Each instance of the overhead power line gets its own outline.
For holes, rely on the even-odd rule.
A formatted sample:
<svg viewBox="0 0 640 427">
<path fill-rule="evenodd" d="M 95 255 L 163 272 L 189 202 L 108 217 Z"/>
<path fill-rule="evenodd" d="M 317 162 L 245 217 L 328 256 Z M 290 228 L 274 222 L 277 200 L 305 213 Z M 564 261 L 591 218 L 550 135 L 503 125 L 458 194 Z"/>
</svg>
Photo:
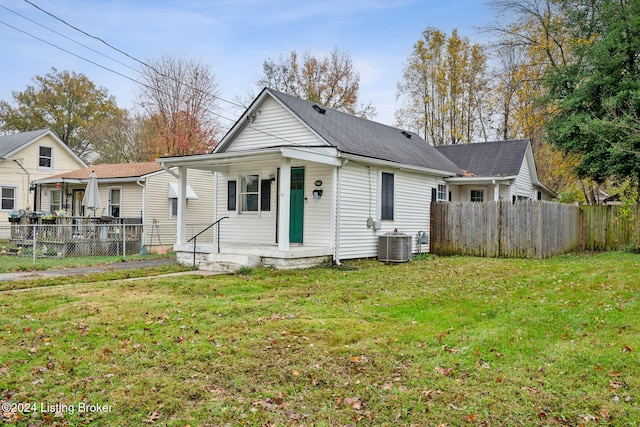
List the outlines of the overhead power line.
<svg viewBox="0 0 640 427">
<path fill-rule="evenodd" d="M 195 90 L 203 93 L 214 98 L 238 107 L 246 108 L 246 106 L 237 103 L 209 93 L 201 90 L 201 89 L 194 87 L 184 82 L 179 82 L 175 77 L 165 74 L 146 62 L 137 58 L 122 50 L 114 46 L 97 36 L 91 34 L 69 23 L 63 19 L 37 5 L 29 0 L 24 0 L 25 2 L 44 13 L 86 36 L 98 41 L 110 48 L 120 53 L 146 67 L 158 74 L 166 78 L 168 78 L 178 83 L 184 84 Z"/>
</svg>

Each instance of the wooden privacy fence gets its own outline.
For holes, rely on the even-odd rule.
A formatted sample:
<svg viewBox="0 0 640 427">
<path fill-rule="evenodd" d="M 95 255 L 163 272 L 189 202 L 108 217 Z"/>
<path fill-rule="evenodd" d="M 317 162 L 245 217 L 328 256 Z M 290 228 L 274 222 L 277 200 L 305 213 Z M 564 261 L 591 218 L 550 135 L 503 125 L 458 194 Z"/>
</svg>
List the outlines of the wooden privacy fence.
<svg viewBox="0 0 640 427">
<path fill-rule="evenodd" d="M 582 249 L 591 250 L 605 250 L 616 249 L 637 243 L 638 217 L 638 208 L 625 208 L 618 206 L 579 206 L 540 201 L 519 201 L 515 203 L 505 202 L 488 202 L 482 203 L 460 202 L 433 202 L 431 206 L 431 253 L 443 255 L 466 255 L 490 257 L 545 258 L 558 254 Z"/>
</svg>

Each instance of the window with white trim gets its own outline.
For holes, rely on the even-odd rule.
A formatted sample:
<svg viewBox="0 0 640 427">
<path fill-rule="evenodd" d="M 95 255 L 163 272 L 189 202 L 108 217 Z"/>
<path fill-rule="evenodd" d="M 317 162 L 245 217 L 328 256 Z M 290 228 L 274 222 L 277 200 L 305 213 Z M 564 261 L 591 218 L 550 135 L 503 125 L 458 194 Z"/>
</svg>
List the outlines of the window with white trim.
<svg viewBox="0 0 640 427">
<path fill-rule="evenodd" d="M 61 190 L 59 189 L 52 189 L 50 192 L 50 207 L 49 211 L 52 212 L 52 213 L 61 209 Z"/>
<path fill-rule="evenodd" d="M 46 146 L 39 146 L 39 168 L 48 169 L 53 169 L 53 148 Z"/>
<path fill-rule="evenodd" d="M 470 201 L 473 202 L 484 202 L 484 190 L 480 189 L 470 190 Z"/>
<path fill-rule="evenodd" d="M 394 220 L 394 174 L 390 173 L 382 172 L 381 177 L 381 220 Z"/>
<path fill-rule="evenodd" d="M 11 211 L 16 209 L 16 204 L 17 188 L 13 186 L 1 186 L 1 210 L 6 211 Z"/>
<path fill-rule="evenodd" d="M 109 187 L 109 200 L 108 211 L 110 216 L 115 217 L 120 217 L 122 204 L 121 195 L 122 197 L 122 191 L 121 187 Z"/>
<path fill-rule="evenodd" d="M 240 187 L 239 191 L 240 199 L 240 212 L 258 212 L 259 210 L 260 192 L 259 194 L 260 186 L 260 182 L 259 175 L 242 175 L 240 179 Z"/>
<path fill-rule="evenodd" d="M 170 218 L 177 218 L 178 204 L 178 198 L 171 198 L 169 199 L 170 203 Z"/>
<path fill-rule="evenodd" d="M 446 201 L 448 200 L 447 193 L 447 185 L 445 184 L 438 184 L 437 189 L 437 201 Z"/>
</svg>

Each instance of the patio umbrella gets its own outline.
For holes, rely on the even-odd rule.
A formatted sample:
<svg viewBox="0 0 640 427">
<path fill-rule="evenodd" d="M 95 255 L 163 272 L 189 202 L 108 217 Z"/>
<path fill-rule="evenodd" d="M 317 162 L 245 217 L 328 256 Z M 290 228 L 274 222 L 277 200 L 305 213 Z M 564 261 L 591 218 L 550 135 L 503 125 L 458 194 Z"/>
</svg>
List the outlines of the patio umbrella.
<svg viewBox="0 0 640 427">
<path fill-rule="evenodd" d="M 87 184 L 82 202 L 82 206 L 89 209 L 93 210 L 95 218 L 95 210 L 101 207 L 101 203 L 99 194 L 98 187 L 97 177 L 94 171 L 92 171 Z"/>
</svg>

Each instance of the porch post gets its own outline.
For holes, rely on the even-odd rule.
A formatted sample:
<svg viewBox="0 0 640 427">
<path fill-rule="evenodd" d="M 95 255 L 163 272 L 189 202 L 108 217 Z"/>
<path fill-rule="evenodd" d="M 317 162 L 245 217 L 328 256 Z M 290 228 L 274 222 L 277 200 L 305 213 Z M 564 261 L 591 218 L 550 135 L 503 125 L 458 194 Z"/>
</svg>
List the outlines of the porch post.
<svg viewBox="0 0 640 427">
<path fill-rule="evenodd" d="M 500 184 L 494 181 L 494 201 L 499 201 L 499 190 Z"/>
<path fill-rule="evenodd" d="M 187 168 L 181 165 L 178 169 L 178 187 L 177 226 L 176 244 L 180 245 L 184 245 L 186 241 L 186 200 L 187 178 Z"/>
<path fill-rule="evenodd" d="M 279 196 L 278 235 L 278 249 L 281 251 L 289 251 L 290 205 L 291 173 L 291 162 L 289 158 L 282 158 L 280 169 Z"/>
</svg>

